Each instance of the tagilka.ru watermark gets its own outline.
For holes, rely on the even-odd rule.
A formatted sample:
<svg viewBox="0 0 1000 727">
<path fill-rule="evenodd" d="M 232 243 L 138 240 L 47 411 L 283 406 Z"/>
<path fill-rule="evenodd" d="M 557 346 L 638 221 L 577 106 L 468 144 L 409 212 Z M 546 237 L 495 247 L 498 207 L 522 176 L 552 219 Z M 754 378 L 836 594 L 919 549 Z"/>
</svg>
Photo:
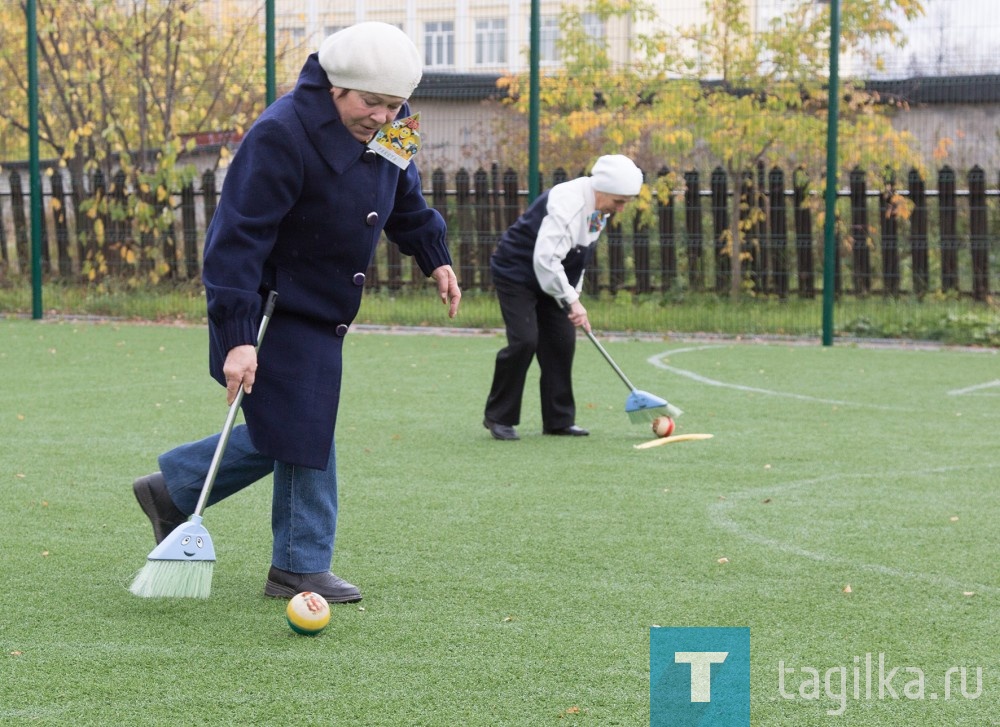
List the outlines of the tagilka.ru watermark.
<svg viewBox="0 0 1000 727">
<path fill-rule="evenodd" d="M 981 696 L 983 688 L 983 667 L 954 666 L 947 668 L 939 680 L 935 676 L 928 677 L 922 669 L 914 666 L 891 666 L 883 652 L 874 655 L 868 652 L 863 656 L 854 656 L 852 666 L 834 666 L 821 669 L 811 666 L 801 666 L 778 660 L 778 691 L 783 700 L 831 700 L 836 706 L 825 711 L 830 716 L 844 715 L 849 700 L 859 701 L 864 700 L 906 699 L 915 701 L 930 700 L 975 700 Z"/>
</svg>

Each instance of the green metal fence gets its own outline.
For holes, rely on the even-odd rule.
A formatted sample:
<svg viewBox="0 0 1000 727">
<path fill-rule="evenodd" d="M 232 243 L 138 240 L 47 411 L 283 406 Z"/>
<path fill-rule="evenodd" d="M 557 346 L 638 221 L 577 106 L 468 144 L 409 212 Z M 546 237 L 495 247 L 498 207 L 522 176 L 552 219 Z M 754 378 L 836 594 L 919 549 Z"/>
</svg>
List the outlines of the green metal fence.
<svg viewBox="0 0 1000 727">
<path fill-rule="evenodd" d="M 913 336 L 972 317 L 985 329 L 999 326 L 993 298 L 1000 283 L 997 112 L 1000 102 L 1000 48 L 982 24 L 957 22 L 929 0 L 922 19 L 890 13 L 910 45 L 901 50 L 858 8 L 800 0 L 715 3 L 716 13 L 697 0 L 621 6 L 545 3 L 443 7 L 421 2 L 343 7 L 299 0 L 152 0 L 124 5 L 111 1 L 36 0 L 2 7 L 0 94 L 15 101 L 0 110 L 0 282 L 41 295 L 42 284 L 85 288 L 91 301 L 113 291 L 197 287 L 200 246 L 229 159 L 244 131 L 270 100 L 291 88 L 303 60 L 327 34 L 359 20 L 382 20 L 402 26 L 424 53 L 424 78 L 411 101 L 421 115 L 425 145 L 419 158 L 428 200 L 447 215 L 455 261 L 468 292 L 466 325 L 499 325 L 484 264 L 499 232 L 546 185 L 584 172 L 599 153 L 627 152 L 646 170 L 648 193 L 614 225 L 587 280 L 587 298 L 599 325 L 648 331 L 697 330 L 818 335 L 834 319 L 837 332 Z M 432 292 L 384 244 L 361 316 L 374 322 L 443 323 Z M 828 54 L 834 30 L 843 34 L 835 65 Z M 731 43 L 725 60 L 712 50 L 721 37 Z M 836 94 L 829 94 L 831 71 L 840 75 Z M 947 5 L 960 14 L 962 0 Z"/>
</svg>

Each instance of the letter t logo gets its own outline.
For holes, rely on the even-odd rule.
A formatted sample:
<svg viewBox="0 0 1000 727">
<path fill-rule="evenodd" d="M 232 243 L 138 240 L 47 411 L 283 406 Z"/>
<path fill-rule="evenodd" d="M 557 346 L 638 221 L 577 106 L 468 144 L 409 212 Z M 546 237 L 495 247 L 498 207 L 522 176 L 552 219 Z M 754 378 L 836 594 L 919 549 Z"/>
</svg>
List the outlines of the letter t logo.
<svg viewBox="0 0 1000 727">
<path fill-rule="evenodd" d="M 690 664 L 690 699 L 692 703 L 699 702 L 706 703 L 711 701 L 711 664 L 725 662 L 729 652 L 695 652 L 675 652 L 674 659 L 675 663 L 685 663 Z"/>
<path fill-rule="evenodd" d="M 750 727 L 750 629 L 746 627 L 651 627 L 650 632 L 650 727 Z"/>
</svg>

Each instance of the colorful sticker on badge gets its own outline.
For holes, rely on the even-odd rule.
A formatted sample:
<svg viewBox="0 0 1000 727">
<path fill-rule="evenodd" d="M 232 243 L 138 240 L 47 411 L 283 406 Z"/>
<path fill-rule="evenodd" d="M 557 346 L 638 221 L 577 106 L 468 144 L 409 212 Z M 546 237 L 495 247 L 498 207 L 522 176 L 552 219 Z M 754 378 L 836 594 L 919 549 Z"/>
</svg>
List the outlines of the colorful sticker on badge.
<svg viewBox="0 0 1000 727">
<path fill-rule="evenodd" d="M 412 158 L 419 150 L 420 144 L 419 113 L 402 119 L 398 119 L 382 126 L 367 146 L 404 170 L 408 166 Z"/>
<path fill-rule="evenodd" d="M 603 229 L 608 216 L 599 211 L 595 211 L 590 217 L 588 233 L 600 233 Z"/>
</svg>

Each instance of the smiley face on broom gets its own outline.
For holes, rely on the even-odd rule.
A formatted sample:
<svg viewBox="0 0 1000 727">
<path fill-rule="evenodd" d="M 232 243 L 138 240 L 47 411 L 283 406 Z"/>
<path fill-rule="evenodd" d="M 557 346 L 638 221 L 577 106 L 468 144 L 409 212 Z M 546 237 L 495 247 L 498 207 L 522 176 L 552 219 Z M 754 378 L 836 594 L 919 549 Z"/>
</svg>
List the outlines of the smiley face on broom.
<svg viewBox="0 0 1000 727">
<path fill-rule="evenodd" d="M 206 528 L 192 519 L 174 530 L 166 537 L 148 557 L 153 560 L 169 560 L 188 561 L 211 560 L 215 559 L 214 549 L 211 538 Z"/>
<path fill-rule="evenodd" d="M 205 542 L 204 537 L 200 536 L 185 535 L 180 542 L 180 548 L 184 555 L 190 558 L 195 557 L 199 551 L 203 549 Z"/>
</svg>

